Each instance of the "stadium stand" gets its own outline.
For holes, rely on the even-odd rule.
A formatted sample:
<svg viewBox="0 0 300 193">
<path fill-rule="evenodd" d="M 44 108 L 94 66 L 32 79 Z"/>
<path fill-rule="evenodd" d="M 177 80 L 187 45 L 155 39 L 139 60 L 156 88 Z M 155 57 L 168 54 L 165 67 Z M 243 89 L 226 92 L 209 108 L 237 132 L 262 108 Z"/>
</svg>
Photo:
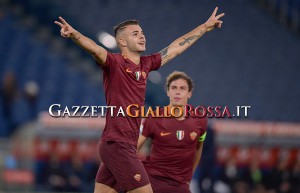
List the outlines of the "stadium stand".
<svg viewBox="0 0 300 193">
<path fill-rule="evenodd" d="M 299 110 L 300 106 L 299 72 L 300 30 L 300 2 L 296 0 L 230 0 L 224 1 L 192 0 L 188 1 L 174 0 L 166 1 L 110 0 L 68 0 L 62 1 L 13 0 L 0 2 L 5 5 L 0 7 L 0 66 L 1 88 L 0 115 L 0 135 L 5 141 L 0 143 L 1 156 L 0 169 L 4 167 L 0 188 L 4 190 L 16 190 L 16 186 L 10 184 L 17 183 L 19 188 L 26 186 L 29 190 L 46 191 L 56 190 L 65 191 L 92 191 L 93 177 L 99 162 L 88 149 L 95 149 L 99 136 L 92 132 L 93 137 L 80 138 L 81 132 L 71 137 L 47 136 L 42 132 L 33 137 L 34 164 L 23 168 L 19 165 L 25 157 L 18 148 L 12 150 L 6 147 L 7 143 L 5 139 L 14 139 L 14 134 L 18 135 L 19 128 L 32 121 L 37 121 L 41 112 L 47 111 L 50 105 L 55 103 L 63 106 L 82 105 L 105 105 L 103 93 L 101 71 L 90 57 L 74 45 L 72 41 L 61 38 L 57 27 L 53 23 L 59 15 L 65 17 L 75 28 L 95 40 L 99 31 L 105 31 L 112 34 L 112 26 L 128 18 L 137 18 L 144 30 L 148 41 L 146 54 L 159 51 L 180 35 L 184 34 L 197 25 L 203 23 L 217 4 L 225 14 L 223 28 L 204 35 L 197 44 L 159 71 L 163 80 L 157 83 L 148 82 L 146 101 L 148 105 L 158 105 L 167 104 L 167 99 L 164 95 L 164 77 L 174 70 L 185 71 L 194 79 L 196 87 L 191 102 L 195 105 L 216 105 L 234 107 L 238 105 L 251 105 L 247 120 L 295 123 L 300 122 Z M 279 144 L 267 143 L 265 136 L 259 136 L 249 141 L 238 140 L 235 134 L 229 136 L 216 133 L 216 151 L 215 166 L 212 170 L 213 175 L 211 180 L 217 184 L 215 190 L 202 188 L 202 192 L 217 192 L 224 182 L 229 188 L 228 192 L 238 192 L 239 188 L 258 192 L 261 187 L 256 185 L 264 184 L 265 188 L 280 191 L 289 184 L 295 192 L 299 190 L 300 153 L 298 143 L 288 143 L 290 136 L 284 138 Z M 65 174 L 58 174 L 63 176 L 74 175 L 82 179 L 83 187 L 50 187 L 44 172 L 50 172 L 47 168 L 56 157 L 49 159 L 55 150 L 58 154 L 59 160 Z M 9 102 L 4 98 L 4 77 L 11 72 L 15 78 L 14 92 Z M 257 167 L 256 163 L 249 157 L 257 157 L 261 164 L 255 178 L 248 177 L 252 166 Z M 88 173 L 81 173 L 69 168 L 72 160 L 77 164 L 82 165 Z M 34 97 L 27 97 L 25 89 L 28 84 L 33 88 Z M 72 159 L 70 149 L 77 152 L 83 163 Z M 275 187 L 269 180 L 274 173 L 283 178 L 272 179 L 279 184 Z M 237 171 L 233 178 L 225 174 L 233 168 Z M 289 173 L 291 178 L 285 178 L 284 173 Z M 41 127 L 37 122 L 32 129 Z M 251 185 L 240 184 L 240 181 L 246 182 Z M 18 176 L 25 176 L 25 182 Z M 281 164 L 282 159 L 288 162 Z M 58 130 L 63 128 L 57 125 Z M 262 175 L 264 179 L 257 177 Z"/>
</svg>

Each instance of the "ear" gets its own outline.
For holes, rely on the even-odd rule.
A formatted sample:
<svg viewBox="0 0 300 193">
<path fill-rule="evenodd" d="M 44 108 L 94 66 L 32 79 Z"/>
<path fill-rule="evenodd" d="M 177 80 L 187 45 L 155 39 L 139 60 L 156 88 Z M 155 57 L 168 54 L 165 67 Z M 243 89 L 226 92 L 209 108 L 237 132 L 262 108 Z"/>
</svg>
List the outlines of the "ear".
<svg viewBox="0 0 300 193">
<path fill-rule="evenodd" d="M 127 45 L 126 41 L 125 40 L 125 39 L 120 37 L 120 39 L 119 37 L 117 41 L 118 43 L 121 47 L 126 47 Z"/>
<path fill-rule="evenodd" d="M 167 88 L 167 92 L 166 90 L 167 94 L 167 96 L 170 97 L 169 94 L 169 90 Z"/>
<path fill-rule="evenodd" d="M 192 96 L 192 92 L 190 90 L 188 93 L 188 98 L 189 100 Z"/>
</svg>

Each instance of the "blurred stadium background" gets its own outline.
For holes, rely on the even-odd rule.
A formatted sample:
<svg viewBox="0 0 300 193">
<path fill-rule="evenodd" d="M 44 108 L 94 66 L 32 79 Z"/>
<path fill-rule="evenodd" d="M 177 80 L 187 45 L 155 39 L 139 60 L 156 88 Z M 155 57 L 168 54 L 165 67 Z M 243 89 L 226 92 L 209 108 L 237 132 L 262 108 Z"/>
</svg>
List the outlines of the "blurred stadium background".
<svg viewBox="0 0 300 193">
<path fill-rule="evenodd" d="M 59 104 L 63 106 L 82 105 L 105 105 L 102 83 L 102 72 L 95 64 L 90 56 L 82 51 L 69 40 L 60 37 L 59 29 L 53 22 L 62 15 L 73 27 L 113 52 L 117 52 L 110 35 L 114 25 L 128 18 L 135 18 L 139 20 L 147 38 L 147 54 L 159 51 L 181 35 L 207 20 L 215 6 L 219 6 L 219 12 L 225 12 L 223 28 L 206 34 L 185 53 L 149 77 L 146 98 L 147 105 L 168 105 L 164 87 L 165 77 L 174 70 L 184 71 L 192 77 L 196 85 L 190 102 L 194 105 L 216 105 L 234 107 L 238 105 L 250 105 L 249 117 L 241 119 L 234 118 L 221 120 L 211 119 L 209 133 L 200 165 L 193 179 L 192 188 L 193 193 L 202 192 L 212 193 L 277 192 L 300 192 L 300 84 L 299 80 L 300 60 L 300 0 L 170 0 L 166 1 L 152 0 L 67 0 L 63 1 L 21 0 L 0 0 L 0 66 L 1 88 L 0 117 L 0 192 L 92 192 L 95 176 L 99 163 L 97 145 L 104 123 L 101 118 L 61 119 L 54 119 L 49 116 L 48 109 L 51 104 Z"/>
</svg>

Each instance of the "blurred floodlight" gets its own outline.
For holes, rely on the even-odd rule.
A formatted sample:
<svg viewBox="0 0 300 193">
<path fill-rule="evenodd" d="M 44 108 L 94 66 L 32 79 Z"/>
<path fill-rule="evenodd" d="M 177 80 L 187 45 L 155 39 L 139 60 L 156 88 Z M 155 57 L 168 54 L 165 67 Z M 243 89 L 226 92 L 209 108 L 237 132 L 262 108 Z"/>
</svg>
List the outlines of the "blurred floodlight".
<svg viewBox="0 0 300 193">
<path fill-rule="evenodd" d="M 111 35 L 109 33 L 105 32 L 101 31 L 103 32 L 99 32 L 98 35 L 98 41 L 106 47 L 110 49 L 115 49 L 117 48 L 117 44 L 115 38 Z"/>
<path fill-rule="evenodd" d="M 149 79 L 152 83 L 157 84 L 161 82 L 162 78 L 161 74 L 157 71 L 152 71 L 149 75 L 148 79 L 149 77 Z"/>
</svg>

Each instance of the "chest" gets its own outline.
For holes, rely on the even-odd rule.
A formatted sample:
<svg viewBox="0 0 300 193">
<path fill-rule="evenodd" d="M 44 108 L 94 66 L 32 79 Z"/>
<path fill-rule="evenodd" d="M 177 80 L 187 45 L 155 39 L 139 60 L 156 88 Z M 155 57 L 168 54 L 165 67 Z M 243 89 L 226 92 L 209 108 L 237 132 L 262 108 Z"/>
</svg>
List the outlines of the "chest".
<svg viewBox="0 0 300 193">
<path fill-rule="evenodd" d="M 132 85 L 136 84 L 141 85 L 146 85 L 146 81 L 148 76 L 149 70 L 148 70 L 146 65 L 142 63 L 138 65 L 136 65 L 130 62 L 125 62 L 122 64 L 117 66 L 117 68 L 113 71 L 115 77 L 118 77 L 119 81 L 119 83 L 125 82 L 130 84 Z"/>
<path fill-rule="evenodd" d="M 178 121 L 174 119 L 162 119 L 158 121 L 157 121 L 155 130 L 152 141 L 154 143 L 158 143 L 162 145 L 174 147 L 180 147 L 193 146 L 198 143 L 198 139 L 204 129 L 202 125 L 199 121 L 192 120 Z"/>
</svg>

